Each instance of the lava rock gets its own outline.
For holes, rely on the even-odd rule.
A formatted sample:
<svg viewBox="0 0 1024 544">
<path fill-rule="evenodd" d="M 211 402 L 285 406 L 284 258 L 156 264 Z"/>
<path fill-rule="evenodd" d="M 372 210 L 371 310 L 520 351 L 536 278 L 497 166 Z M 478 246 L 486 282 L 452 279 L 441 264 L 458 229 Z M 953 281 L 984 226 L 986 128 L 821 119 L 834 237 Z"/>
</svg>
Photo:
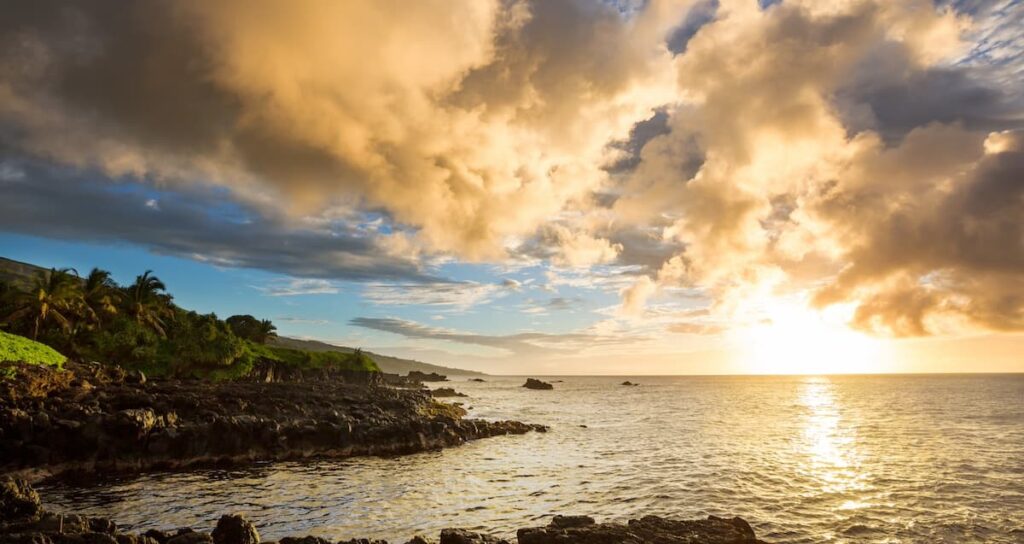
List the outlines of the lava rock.
<svg viewBox="0 0 1024 544">
<path fill-rule="evenodd" d="M 41 510 L 40 498 L 37 493 L 26 480 L 3 477 L 0 481 L 0 521 L 9 521 L 36 516 Z"/>
<path fill-rule="evenodd" d="M 441 530 L 440 539 L 440 544 L 510 544 L 505 540 L 496 538 L 491 536 L 469 531 L 464 529 L 458 529 L 450 528 Z"/>
<path fill-rule="evenodd" d="M 455 389 L 447 387 L 442 387 L 431 391 L 431 395 L 438 398 L 449 397 L 467 397 L 468 395 L 458 392 Z"/>
<path fill-rule="evenodd" d="M 539 380 L 532 378 L 528 378 L 522 387 L 535 390 L 551 390 L 555 387 L 552 384 Z"/>
<path fill-rule="evenodd" d="M 740 518 L 727 519 L 711 516 L 705 520 L 670 520 L 655 516 L 647 516 L 637 520 L 630 520 L 627 525 L 613 523 L 595 524 L 592 519 L 574 515 L 572 518 L 555 518 L 548 527 L 520 529 L 517 534 L 519 544 L 653 544 L 657 543 L 690 544 L 764 544 L 757 539 L 750 525 Z"/>
<path fill-rule="evenodd" d="M 211 535 L 215 544 L 259 544 L 260 540 L 260 536 L 255 526 L 242 515 L 223 515 L 219 520 Z"/>
<path fill-rule="evenodd" d="M 639 384 L 628 381 L 625 381 L 620 384 L 623 386 L 639 386 Z"/>
</svg>

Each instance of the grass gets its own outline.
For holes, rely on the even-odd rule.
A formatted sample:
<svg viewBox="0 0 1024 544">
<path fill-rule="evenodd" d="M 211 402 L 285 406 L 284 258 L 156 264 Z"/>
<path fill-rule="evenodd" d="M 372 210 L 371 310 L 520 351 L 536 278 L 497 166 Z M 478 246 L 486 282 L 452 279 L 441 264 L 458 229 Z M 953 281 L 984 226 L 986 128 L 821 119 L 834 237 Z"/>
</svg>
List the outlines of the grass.
<svg viewBox="0 0 1024 544">
<path fill-rule="evenodd" d="M 22 362 L 30 364 L 51 366 L 61 369 L 67 358 L 48 346 L 24 337 L 0 331 L 0 378 L 13 376 L 13 368 L 8 365 L 2 365 L 2 363 L 15 362 Z"/>
</svg>

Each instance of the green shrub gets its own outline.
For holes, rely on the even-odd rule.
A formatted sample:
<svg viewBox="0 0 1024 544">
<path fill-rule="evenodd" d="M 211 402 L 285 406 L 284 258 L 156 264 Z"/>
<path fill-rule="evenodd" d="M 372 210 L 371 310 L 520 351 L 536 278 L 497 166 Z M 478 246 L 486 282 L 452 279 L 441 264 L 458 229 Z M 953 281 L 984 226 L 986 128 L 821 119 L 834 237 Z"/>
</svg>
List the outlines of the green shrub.
<svg viewBox="0 0 1024 544">
<path fill-rule="evenodd" d="M 36 342 L 24 337 L 0 331 L 0 362 L 22 362 L 56 367 L 61 369 L 67 358 L 46 345 Z"/>
</svg>

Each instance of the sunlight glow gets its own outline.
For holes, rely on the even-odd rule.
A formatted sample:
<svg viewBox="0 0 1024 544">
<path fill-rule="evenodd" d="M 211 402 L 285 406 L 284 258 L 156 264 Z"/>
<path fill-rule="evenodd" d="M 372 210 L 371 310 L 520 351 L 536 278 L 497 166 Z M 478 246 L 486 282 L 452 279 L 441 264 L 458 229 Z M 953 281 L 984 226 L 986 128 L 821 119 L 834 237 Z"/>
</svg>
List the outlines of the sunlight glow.
<svg viewBox="0 0 1024 544">
<path fill-rule="evenodd" d="M 886 341 L 852 330 L 848 326 L 850 308 L 834 307 L 824 311 L 813 310 L 800 300 L 772 299 L 760 305 L 764 318 L 749 326 L 738 330 L 735 337 L 739 348 L 741 367 L 748 372 L 758 374 L 834 374 L 883 372 L 889 369 L 889 348 Z"/>
</svg>

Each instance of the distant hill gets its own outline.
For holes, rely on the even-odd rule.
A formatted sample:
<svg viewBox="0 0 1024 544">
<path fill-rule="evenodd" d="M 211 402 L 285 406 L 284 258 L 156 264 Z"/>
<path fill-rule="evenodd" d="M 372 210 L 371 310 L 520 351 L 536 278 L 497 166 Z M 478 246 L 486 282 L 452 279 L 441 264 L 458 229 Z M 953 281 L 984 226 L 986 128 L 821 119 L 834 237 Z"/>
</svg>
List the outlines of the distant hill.
<svg viewBox="0 0 1024 544">
<path fill-rule="evenodd" d="M 0 257 L 0 281 L 4 281 L 17 284 L 23 284 L 32 280 L 39 272 L 49 270 L 44 268 L 14 260 Z"/>
<path fill-rule="evenodd" d="M 366 351 L 373 358 L 384 372 L 404 375 L 413 370 L 428 373 L 434 372 L 451 376 L 481 376 L 486 374 L 479 372 L 436 365 L 413 360 L 398 358 Z M 0 281 L 5 281 L 16 284 L 24 284 L 31 281 L 38 273 L 48 271 L 49 269 L 11 259 L 0 257 Z M 280 337 L 272 343 L 290 348 L 321 352 L 332 351 L 347 353 L 354 352 L 353 348 L 333 345 L 322 342 L 284 337 Z M 89 271 L 78 271 L 84 274 Z"/>
<path fill-rule="evenodd" d="M 411 371 L 418 371 L 426 373 L 434 372 L 449 376 L 482 376 L 487 374 L 480 372 L 431 364 L 418 361 L 388 356 L 374 353 L 363 350 L 373 358 L 384 372 L 404 375 Z M 345 353 L 353 352 L 354 348 L 339 346 L 312 340 L 304 340 L 286 337 L 280 337 L 272 341 L 273 344 L 291 348 L 312 351 L 337 351 Z"/>
</svg>

